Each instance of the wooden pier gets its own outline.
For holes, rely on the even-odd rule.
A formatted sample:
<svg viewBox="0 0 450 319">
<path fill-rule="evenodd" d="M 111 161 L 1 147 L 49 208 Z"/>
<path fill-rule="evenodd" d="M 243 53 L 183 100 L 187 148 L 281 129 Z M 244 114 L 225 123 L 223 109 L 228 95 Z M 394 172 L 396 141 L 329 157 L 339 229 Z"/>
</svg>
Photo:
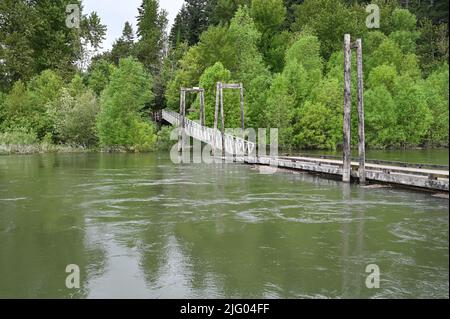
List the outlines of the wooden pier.
<svg viewBox="0 0 450 319">
<path fill-rule="evenodd" d="M 400 166 L 377 164 L 366 162 L 365 167 L 366 181 L 372 183 L 385 183 L 389 184 L 435 191 L 449 192 L 449 170 L 442 167 L 442 169 L 432 169 L 413 167 L 418 165 L 412 165 L 412 167 L 408 167 L 404 163 Z M 339 160 L 307 157 L 282 157 L 259 156 L 255 157 L 241 157 L 236 160 L 249 164 L 263 165 L 297 170 L 319 174 L 341 177 L 343 176 L 343 161 Z M 359 162 L 351 162 L 351 178 L 355 181 L 359 181 Z"/>
</svg>

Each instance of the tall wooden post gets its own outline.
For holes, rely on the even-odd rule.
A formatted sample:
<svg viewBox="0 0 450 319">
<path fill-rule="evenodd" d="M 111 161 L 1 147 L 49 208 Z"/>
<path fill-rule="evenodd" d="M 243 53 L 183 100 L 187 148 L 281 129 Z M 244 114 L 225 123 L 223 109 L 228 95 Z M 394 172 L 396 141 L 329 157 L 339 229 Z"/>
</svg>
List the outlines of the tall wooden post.
<svg viewBox="0 0 450 319">
<path fill-rule="evenodd" d="M 365 127 L 364 104 L 364 99 L 363 92 L 364 88 L 363 69 L 362 42 L 361 38 L 356 40 L 357 56 L 357 62 L 358 86 L 358 104 L 359 126 L 359 178 L 360 184 L 365 184 L 366 180 L 365 163 Z"/>
<path fill-rule="evenodd" d="M 244 87 L 242 83 L 240 83 L 240 102 L 241 120 L 242 136 L 244 139 L 245 135 L 244 135 L 245 130 L 244 113 Z"/>
<path fill-rule="evenodd" d="M 178 139 L 179 139 L 178 143 L 178 150 L 180 153 L 184 153 L 185 149 L 185 111 L 186 113 L 185 106 L 185 96 L 186 96 L 184 88 L 182 88 L 180 92 L 180 116 L 181 116 L 179 128 L 179 132 Z"/>
<path fill-rule="evenodd" d="M 351 39 L 349 34 L 345 34 L 344 39 L 344 109 L 343 132 L 343 182 L 351 182 Z"/>
<path fill-rule="evenodd" d="M 221 123 L 221 127 L 222 147 L 222 157 L 224 158 L 226 154 L 225 153 L 225 118 L 224 113 L 223 94 L 223 86 L 221 82 L 219 88 L 220 96 L 219 94 L 220 103 Z"/>
<path fill-rule="evenodd" d="M 205 126 L 205 114 L 204 97 L 204 91 L 200 91 L 200 122 L 202 126 Z"/>
<path fill-rule="evenodd" d="M 213 141 L 213 145 L 212 150 L 213 152 L 213 156 L 215 156 L 216 146 L 216 138 L 217 140 L 216 134 L 218 126 L 218 118 L 219 106 L 220 92 L 220 88 L 221 84 L 222 83 L 218 82 L 216 84 L 216 101 L 215 105 L 214 122 Z"/>
</svg>

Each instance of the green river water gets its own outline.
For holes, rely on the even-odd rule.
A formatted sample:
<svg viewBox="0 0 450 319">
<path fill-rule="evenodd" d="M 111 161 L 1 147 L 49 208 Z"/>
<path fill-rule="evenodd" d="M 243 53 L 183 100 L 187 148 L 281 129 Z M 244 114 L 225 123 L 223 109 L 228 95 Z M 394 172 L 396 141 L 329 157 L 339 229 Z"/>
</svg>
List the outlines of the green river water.
<svg viewBox="0 0 450 319">
<path fill-rule="evenodd" d="M 369 189 L 307 174 L 280 171 L 273 175 L 263 174 L 255 167 L 237 164 L 173 164 L 166 153 L 151 154 L 58 154 L 0 157 L 0 298 L 334 298 L 449 298 L 449 199 L 435 198 L 432 194 L 394 188 Z M 67 264 L 77 264 L 81 272 L 80 289 L 68 289 L 65 284 Z M 380 289 L 368 289 L 365 283 L 368 275 L 365 271 L 368 264 L 376 264 L 380 270 Z M 424 155 L 417 151 L 413 163 L 427 157 L 437 164 L 448 164 L 448 151 Z M 397 154 L 394 159 L 411 158 L 411 156 Z"/>
</svg>

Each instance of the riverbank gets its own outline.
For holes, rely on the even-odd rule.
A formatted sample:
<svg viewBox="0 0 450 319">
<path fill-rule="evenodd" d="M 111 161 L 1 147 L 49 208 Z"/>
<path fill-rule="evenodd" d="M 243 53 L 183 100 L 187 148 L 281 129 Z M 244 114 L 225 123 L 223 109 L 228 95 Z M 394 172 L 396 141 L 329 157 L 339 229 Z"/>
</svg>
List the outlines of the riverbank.
<svg viewBox="0 0 450 319">
<path fill-rule="evenodd" d="M 94 152 L 98 149 L 92 149 L 80 146 L 59 145 L 44 143 L 38 143 L 40 144 L 21 145 L 7 144 L 0 144 L 0 156 L 13 155 L 30 155 L 35 154 L 58 153 L 79 153 Z"/>
</svg>

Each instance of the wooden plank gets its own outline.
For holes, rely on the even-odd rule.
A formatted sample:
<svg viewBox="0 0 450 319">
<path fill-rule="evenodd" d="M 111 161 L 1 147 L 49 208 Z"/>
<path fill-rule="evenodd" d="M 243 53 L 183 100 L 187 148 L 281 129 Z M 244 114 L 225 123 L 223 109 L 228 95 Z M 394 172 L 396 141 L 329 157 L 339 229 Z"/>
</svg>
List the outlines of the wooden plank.
<svg viewBox="0 0 450 319">
<path fill-rule="evenodd" d="M 241 84 L 226 84 L 224 83 L 222 87 L 224 88 L 222 89 L 239 89 L 241 88 Z"/>
<path fill-rule="evenodd" d="M 366 163 L 366 168 L 376 170 L 383 170 L 387 171 L 398 172 L 408 174 L 414 174 L 427 175 L 431 174 L 442 177 L 449 177 L 449 171 L 441 170 L 424 169 L 403 167 L 395 166 L 383 165 Z M 316 158 L 302 157 L 281 157 L 279 158 L 294 161 L 298 161 L 313 162 L 319 164 L 324 164 L 342 166 L 343 164 L 342 160 L 336 160 Z M 351 162 L 351 166 L 357 167 L 359 166 L 359 162 Z"/>
</svg>

